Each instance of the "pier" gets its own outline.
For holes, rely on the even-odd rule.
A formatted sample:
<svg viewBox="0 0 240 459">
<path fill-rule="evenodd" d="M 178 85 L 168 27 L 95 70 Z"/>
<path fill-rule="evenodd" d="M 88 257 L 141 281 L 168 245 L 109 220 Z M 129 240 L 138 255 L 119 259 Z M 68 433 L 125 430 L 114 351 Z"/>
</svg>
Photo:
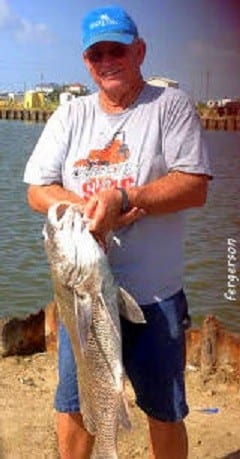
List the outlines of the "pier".
<svg viewBox="0 0 240 459">
<path fill-rule="evenodd" d="M 24 109 L 4 108 L 0 108 L 0 120 L 20 120 L 24 121 L 41 122 L 46 122 L 51 115 L 53 111 L 41 109 Z"/>
<path fill-rule="evenodd" d="M 216 131 L 220 130 L 229 131 L 240 131 L 240 116 L 231 116 L 226 117 L 212 117 L 214 118 L 206 117 L 201 117 L 201 122 L 204 129 L 208 130 L 212 130 Z"/>
<path fill-rule="evenodd" d="M 45 109 L 40 109 L 6 108 L 0 108 L 0 120 L 18 120 L 36 122 L 46 122 L 49 118 L 53 112 L 53 110 Z M 208 130 L 212 130 L 219 131 L 217 130 L 232 131 L 240 131 L 240 116 L 232 116 L 208 117 L 200 115 L 201 122 L 204 129 Z"/>
</svg>

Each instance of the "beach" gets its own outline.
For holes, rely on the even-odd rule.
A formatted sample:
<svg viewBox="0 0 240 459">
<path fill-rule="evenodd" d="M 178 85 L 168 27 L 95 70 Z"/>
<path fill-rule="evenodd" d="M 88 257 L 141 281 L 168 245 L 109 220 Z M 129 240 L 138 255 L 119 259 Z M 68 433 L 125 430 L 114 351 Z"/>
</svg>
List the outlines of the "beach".
<svg viewBox="0 0 240 459">
<path fill-rule="evenodd" d="M 55 428 L 55 415 L 53 407 L 54 392 L 57 379 L 56 364 L 56 353 L 39 353 L 29 356 L 13 356 L 0 359 L 0 459 L 58 459 L 58 455 Z M 189 436 L 189 459 L 240 459 L 240 425 L 239 421 L 240 405 L 239 382 L 231 383 L 226 379 L 226 373 L 220 370 L 215 374 L 206 378 L 202 376 L 198 368 L 189 366 L 186 372 L 187 391 L 190 413 L 186 419 L 186 423 Z M 119 459 L 148 459 L 148 448 L 147 443 L 148 435 L 145 417 L 135 405 L 134 394 L 128 382 L 127 388 L 132 426 L 131 431 L 119 430 Z M 206 408 L 218 408 L 211 413 L 203 411 Z"/>
</svg>

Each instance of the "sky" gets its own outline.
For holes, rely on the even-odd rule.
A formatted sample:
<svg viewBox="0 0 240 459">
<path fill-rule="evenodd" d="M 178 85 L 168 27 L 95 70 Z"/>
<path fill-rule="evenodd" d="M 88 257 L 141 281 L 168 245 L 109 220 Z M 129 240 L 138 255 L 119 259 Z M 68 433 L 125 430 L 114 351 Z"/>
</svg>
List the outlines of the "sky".
<svg viewBox="0 0 240 459">
<path fill-rule="evenodd" d="M 240 97 L 240 0 L 108 0 L 43 0 L 39 1 L 21 0 L 0 0 L 0 91 L 15 91 L 31 89 L 41 82 L 55 82 L 60 84 L 77 82 L 87 85 L 92 92 L 95 88 L 83 64 L 81 54 L 81 21 L 84 14 L 94 8 L 105 5 L 116 4 L 125 8 L 137 24 L 139 33 L 147 43 L 147 54 L 141 70 L 145 79 L 155 75 L 177 80 L 181 88 L 187 92 L 196 100 L 202 100 Z"/>
</svg>

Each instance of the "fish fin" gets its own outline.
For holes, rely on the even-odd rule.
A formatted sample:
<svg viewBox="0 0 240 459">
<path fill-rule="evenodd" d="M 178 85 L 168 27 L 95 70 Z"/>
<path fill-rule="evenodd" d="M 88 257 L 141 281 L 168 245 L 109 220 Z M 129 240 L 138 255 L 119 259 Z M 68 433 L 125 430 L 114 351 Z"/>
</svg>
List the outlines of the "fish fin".
<svg viewBox="0 0 240 459">
<path fill-rule="evenodd" d="M 119 413 L 119 422 L 122 426 L 128 430 L 132 429 L 131 428 L 131 422 L 129 416 L 129 411 L 128 402 L 126 397 L 125 394 L 122 394 L 121 397 L 121 401 Z"/>
<path fill-rule="evenodd" d="M 90 295 L 86 294 L 80 290 L 74 287 L 74 307 L 76 320 L 77 330 L 80 346 L 81 351 L 83 355 L 86 353 L 87 347 L 88 336 L 92 322 L 92 310 L 91 299 Z"/>
<path fill-rule="evenodd" d="M 133 297 L 125 290 L 121 287 L 119 287 L 118 301 L 119 311 L 120 315 L 121 315 L 126 319 L 132 322 L 137 323 L 146 323 L 143 312 L 142 311 L 137 303 Z"/>
<path fill-rule="evenodd" d="M 105 301 L 104 297 L 105 296 L 101 293 L 98 294 L 98 299 L 100 300 L 102 307 L 103 307 L 106 314 L 110 323 L 113 328 L 116 335 L 120 335 L 119 334 L 118 330 L 117 330 L 110 313 Z"/>
<path fill-rule="evenodd" d="M 86 416 L 85 416 L 83 412 L 81 411 L 82 416 L 83 420 L 83 423 L 85 428 L 92 436 L 96 436 L 97 432 L 96 426 L 93 420 Z"/>
</svg>

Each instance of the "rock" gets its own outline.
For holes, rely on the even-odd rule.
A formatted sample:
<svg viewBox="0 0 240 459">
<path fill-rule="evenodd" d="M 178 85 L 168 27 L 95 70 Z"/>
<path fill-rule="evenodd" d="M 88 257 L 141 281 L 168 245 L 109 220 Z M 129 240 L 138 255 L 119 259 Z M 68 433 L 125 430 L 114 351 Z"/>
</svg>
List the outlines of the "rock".
<svg viewBox="0 0 240 459">
<path fill-rule="evenodd" d="M 201 328 L 190 328 L 186 333 L 186 369 L 189 371 L 199 371 L 202 377 L 202 384 L 206 385 L 212 376 L 216 377 L 216 382 L 227 383 L 231 382 L 240 384 L 240 335 L 233 334 L 224 329 L 214 316 L 206 316 Z M 0 320 L 0 356 L 21 355 L 32 354 L 42 352 L 56 352 L 57 346 L 57 331 L 58 327 L 56 302 L 52 301 L 44 309 L 39 311 L 24 318 L 9 318 Z"/>
<path fill-rule="evenodd" d="M 45 335 L 44 322 L 45 314 L 43 310 L 41 310 L 35 314 L 32 314 L 25 318 L 11 318 L 0 321 L 0 354 L 4 357 L 12 355 L 26 355 L 38 352 L 44 352 L 45 348 Z"/>
</svg>

